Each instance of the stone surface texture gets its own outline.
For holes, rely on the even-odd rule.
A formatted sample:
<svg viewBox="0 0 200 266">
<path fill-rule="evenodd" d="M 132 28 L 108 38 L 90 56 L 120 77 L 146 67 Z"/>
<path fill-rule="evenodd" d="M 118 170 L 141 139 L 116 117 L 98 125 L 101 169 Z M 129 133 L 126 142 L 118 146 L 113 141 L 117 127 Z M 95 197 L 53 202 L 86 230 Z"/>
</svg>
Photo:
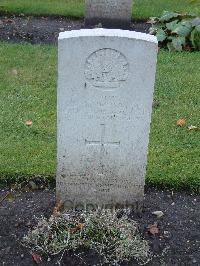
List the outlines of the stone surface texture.
<svg viewBox="0 0 200 266">
<path fill-rule="evenodd" d="M 65 207 L 74 207 L 97 206 L 101 207 L 120 206 L 130 206 L 143 200 L 144 186 L 144 181 L 146 169 L 150 126 L 157 55 L 157 39 L 153 36 L 141 33 L 120 30 L 98 29 L 82 30 L 60 33 L 59 39 L 58 80 L 58 158 L 57 177 L 57 198 L 65 203 Z"/>
<path fill-rule="evenodd" d="M 102 27 L 111 28 L 126 28 L 130 26 L 132 11 L 132 0 L 86 0 L 85 21 L 86 26 L 92 26 L 97 25 L 100 23 Z"/>
</svg>

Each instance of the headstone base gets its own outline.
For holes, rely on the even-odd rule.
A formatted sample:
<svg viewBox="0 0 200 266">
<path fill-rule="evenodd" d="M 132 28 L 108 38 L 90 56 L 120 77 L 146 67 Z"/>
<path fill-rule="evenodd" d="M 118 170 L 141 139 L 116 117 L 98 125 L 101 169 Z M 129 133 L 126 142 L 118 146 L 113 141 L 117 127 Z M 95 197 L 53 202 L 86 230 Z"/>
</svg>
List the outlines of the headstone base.
<svg viewBox="0 0 200 266">
<path fill-rule="evenodd" d="M 96 17 L 92 18 L 85 19 L 85 27 L 90 28 L 94 27 L 98 27 L 114 29 L 119 28 L 117 29 L 122 29 L 127 30 L 125 29 L 130 29 L 130 23 L 129 21 L 125 21 L 120 19 L 114 19 L 104 18 L 102 21 L 102 18 Z"/>
<path fill-rule="evenodd" d="M 61 198 L 57 195 L 57 200 L 61 202 L 64 208 L 64 209 L 68 210 L 72 209 L 73 210 L 82 210 L 86 211 L 97 210 L 105 210 L 107 209 L 112 210 L 129 209 L 135 213 L 141 213 L 143 210 L 144 205 L 143 200 L 144 199 L 143 197 L 139 200 L 137 199 L 134 203 L 128 204 L 103 204 L 99 205 L 99 204 L 81 203 L 83 202 L 79 203 L 74 201 L 74 202 L 69 200 L 62 202 L 62 200 L 58 200 Z"/>
</svg>

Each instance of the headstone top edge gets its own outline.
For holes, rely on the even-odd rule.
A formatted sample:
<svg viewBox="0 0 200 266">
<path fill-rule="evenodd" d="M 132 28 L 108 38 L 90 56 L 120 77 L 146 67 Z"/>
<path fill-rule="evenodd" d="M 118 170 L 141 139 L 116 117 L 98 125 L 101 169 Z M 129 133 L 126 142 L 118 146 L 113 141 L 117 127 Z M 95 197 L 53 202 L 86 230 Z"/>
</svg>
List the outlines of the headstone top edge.
<svg viewBox="0 0 200 266">
<path fill-rule="evenodd" d="M 109 29 L 101 28 L 98 28 L 94 29 L 86 29 L 76 30 L 61 32 L 59 35 L 58 40 L 68 39 L 72 38 L 85 37 L 115 37 L 124 38 L 133 39 L 151 42 L 157 44 L 158 44 L 157 38 L 154 36 L 149 34 L 133 31 L 117 29 Z"/>
</svg>

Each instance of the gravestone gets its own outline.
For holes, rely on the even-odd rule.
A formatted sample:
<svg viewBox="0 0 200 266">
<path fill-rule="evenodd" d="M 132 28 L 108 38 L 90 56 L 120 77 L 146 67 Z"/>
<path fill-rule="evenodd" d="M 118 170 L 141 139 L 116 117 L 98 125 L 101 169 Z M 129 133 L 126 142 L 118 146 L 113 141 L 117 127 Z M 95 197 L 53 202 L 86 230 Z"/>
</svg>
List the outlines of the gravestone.
<svg viewBox="0 0 200 266">
<path fill-rule="evenodd" d="M 130 27 L 131 18 L 132 12 L 132 0 L 86 0 L 85 21 L 85 25 L 88 26 L 94 26 L 100 24 L 101 24 L 101 27 L 110 28 L 126 28 Z"/>
<path fill-rule="evenodd" d="M 66 207 L 86 208 L 90 206 L 103 208 L 133 206 L 137 203 L 142 202 L 144 193 L 144 182 L 146 167 L 154 85 L 157 53 L 157 40 L 154 36 L 141 33 L 119 30 L 97 29 L 82 30 L 60 33 L 59 37 L 58 80 L 58 146 L 57 187 L 57 199 L 65 203 Z"/>
</svg>

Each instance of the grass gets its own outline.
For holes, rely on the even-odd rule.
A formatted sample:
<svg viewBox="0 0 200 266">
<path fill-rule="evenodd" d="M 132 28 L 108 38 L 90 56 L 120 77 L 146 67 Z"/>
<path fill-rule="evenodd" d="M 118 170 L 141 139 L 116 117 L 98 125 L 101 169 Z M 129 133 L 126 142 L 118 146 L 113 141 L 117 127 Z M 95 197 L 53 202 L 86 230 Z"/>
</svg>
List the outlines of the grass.
<svg viewBox="0 0 200 266">
<path fill-rule="evenodd" d="M 54 175 L 55 171 L 56 137 L 55 139 L 56 119 L 56 49 L 52 47 L 48 46 L 43 47 L 27 45 L 16 45 L 0 44 L 0 104 L 1 108 L 0 123 L 0 147 L 1 151 L 0 156 L 0 171 L 1 177 L 7 176 L 34 175 L 40 174 L 43 175 Z M 25 126 L 24 122 L 30 119 L 33 121 L 33 126 L 29 127 Z"/>
<path fill-rule="evenodd" d="M 83 17 L 84 15 L 85 4 L 85 0 L 33 0 L 35 1 L 29 0 L 1 0 L 0 7 L 0 12 L 5 12 L 19 14 L 24 13 L 22 14 L 47 15 L 59 15 L 75 17 Z M 141 19 L 148 18 L 151 16 L 159 16 L 164 10 L 181 11 L 179 12 L 191 11 L 200 14 L 200 5 L 196 4 L 196 5 L 190 3 L 190 0 L 135 0 L 134 3 L 133 14 L 133 18 Z"/>
<path fill-rule="evenodd" d="M 200 126 L 199 121 L 200 112 L 199 105 L 200 107 L 199 87 L 200 77 L 199 73 L 200 69 L 200 52 L 188 53 L 189 52 L 173 53 L 166 51 L 159 52 L 155 96 L 155 101 L 159 103 L 160 107 L 154 110 L 152 119 L 151 134 L 147 180 L 153 184 L 157 183 L 177 187 L 189 187 L 195 189 L 200 189 L 200 160 L 200 152 L 199 131 L 190 131 L 185 127 L 176 127 L 176 121 L 181 118 L 186 119 L 186 125 L 196 125 Z"/>
<path fill-rule="evenodd" d="M 56 80 L 57 52 L 54 46 L 38 46 L 0 43 L 0 104 L 1 108 L 0 123 L 0 183 L 7 179 L 23 176 L 54 176 L 56 169 Z M 200 52 L 192 53 L 170 53 L 166 51 L 159 52 L 155 97 L 155 101 L 160 104 L 154 109 L 152 121 L 147 178 L 147 183 L 166 185 L 171 187 L 198 190 L 200 187 L 199 164 L 200 152 L 199 131 L 189 131 L 186 126 L 179 128 L 175 125 L 178 118 L 185 118 L 188 125 L 194 125 L 199 126 L 199 111 L 200 57 Z M 29 127 L 24 124 L 29 119 L 33 120 L 33 125 Z"/>
</svg>

